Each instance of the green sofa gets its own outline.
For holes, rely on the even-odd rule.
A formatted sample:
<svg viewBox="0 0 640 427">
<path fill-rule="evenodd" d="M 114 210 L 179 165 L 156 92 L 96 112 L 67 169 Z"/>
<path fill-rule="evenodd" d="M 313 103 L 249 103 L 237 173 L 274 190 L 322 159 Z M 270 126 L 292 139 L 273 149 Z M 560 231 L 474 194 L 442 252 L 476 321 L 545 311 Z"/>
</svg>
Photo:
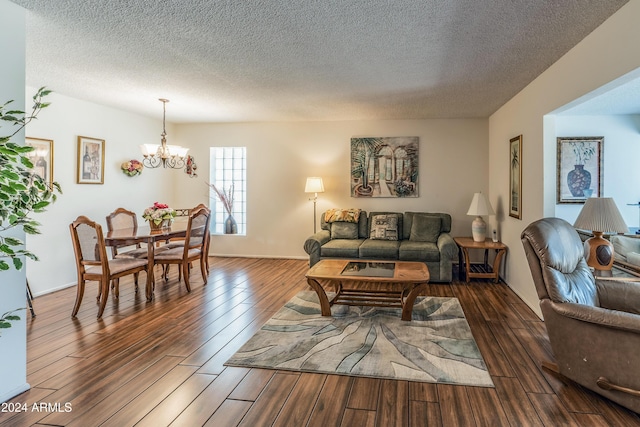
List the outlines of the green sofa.
<svg viewBox="0 0 640 427">
<path fill-rule="evenodd" d="M 452 264 L 458 253 L 458 248 L 450 234 L 451 228 L 451 215 L 443 213 L 407 212 L 403 213 L 391 212 L 373 212 L 359 211 L 357 218 L 350 217 L 345 221 L 340 219 L 336 220 L 336 216 L 330 217 L 335 209 L 322 214 L 320 220 L 321 230 L 307 239 L 304 244 L 304 249 L 310 258 L 310 267 L 325 258 L 341 258 L 375 260 L 421 261 L 425 263 L 429 269 L 431 282 L 452 282 Z"/>
</svg>

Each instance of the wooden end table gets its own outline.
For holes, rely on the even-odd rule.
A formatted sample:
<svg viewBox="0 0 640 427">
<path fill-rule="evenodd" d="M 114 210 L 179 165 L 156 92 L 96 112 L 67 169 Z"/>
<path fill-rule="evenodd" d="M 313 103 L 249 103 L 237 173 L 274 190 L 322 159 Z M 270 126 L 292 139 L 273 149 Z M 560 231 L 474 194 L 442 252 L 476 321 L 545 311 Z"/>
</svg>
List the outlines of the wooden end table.
<svg viewBox="0 0 640 427">
<path fill-rule="evenodd" d="M 402 307 L 401 320 L 406 321 L 411 321 L 413 306 L 416 298 L 426 286 L 429 280 L 429 272 L 426 264 L 419 262 L 391 261 L 380 261 L 337 259 L 323 259 L 316 264 L 306 273 L 307 282 L 318 295 L 322 316 L 331 316 L 331 306 L 337 304 L 359 306 Z M 375 283 L 391 284 L 392 290 L 379 290 L 363 288 L 346 288 L 345 283 L 356 283 L 360 284 Z M 320 282 L 322 280 L 333 286 L 335 291 L 334 297 L 330 300 Z"/>
<path fill-rule="evenodd" d="M 454 237 L 454 240 L 458 246 L 459 250 L 459 277 L 461 281 L 463 276 L 468 284 L 471 278 L 486 278 L 493 279 L 495 283 L 498 283 L 499 277 L 500 263 L 508 247 L 501 242 L 494 242 L 490 239 L 486 239 L 482 242 L 475 242 L 472 237 Z M 479 249 L 484 250 L 484 264 L 471 264 L 469 256 L 469 249 Z M 488 254 L 489 250 L 496 250 L 495 258 L 492 266 L 488 264 Z"/>
</svg>

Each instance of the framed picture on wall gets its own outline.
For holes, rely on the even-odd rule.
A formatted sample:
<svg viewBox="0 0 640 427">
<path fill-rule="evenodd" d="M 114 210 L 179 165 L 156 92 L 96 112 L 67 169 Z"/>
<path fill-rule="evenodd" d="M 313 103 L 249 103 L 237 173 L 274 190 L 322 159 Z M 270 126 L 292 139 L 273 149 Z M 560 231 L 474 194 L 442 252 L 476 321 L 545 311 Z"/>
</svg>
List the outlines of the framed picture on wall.
<svg viewBox="0 0 640 427">
<path fill-rule="evenodd" d="M 368 137 L 366 138 L 351 138 L 351 163 L 350 167 L 351 183 L 351 197 L 364 198 L 401 197 L 405 198 L 418 197 L 419 169 L 419 157 L 418 153 L 419 143 L 419 137 Z"/>
<path fill-rule="evenodd" d="M 557 204 L 579 204 L 584 203 L 588 197 L 603 197 L 603 150 L 604 137 L 557 137 Z"/>
<path fill-rule="evenodd" d="M 105 144 L 104 140 L 82 136 L 78 136 L 77 169 L 77 183 L 82 184 L 104 184 L 104 166 Z"/>
<path fill-rule="evenodd" d="M 510 153 L 510 161 L 509 192 L 510 196 L 509 201 L 509 216 L 513 217 L 517 219 L 521 219 L 522 213 L 522 135 L 510 139 L 509 149 Z"/>
<path fill-rule="evenodd" d="M 53 140 L 37 138 L 25 137 L 25 145 L 29 146 L 35 149 L 27 154 L 33 166 L 33 167 L 30 171 L 41 177 L 47 184 L 51 184 L 53 181 Z"/>
</svg>

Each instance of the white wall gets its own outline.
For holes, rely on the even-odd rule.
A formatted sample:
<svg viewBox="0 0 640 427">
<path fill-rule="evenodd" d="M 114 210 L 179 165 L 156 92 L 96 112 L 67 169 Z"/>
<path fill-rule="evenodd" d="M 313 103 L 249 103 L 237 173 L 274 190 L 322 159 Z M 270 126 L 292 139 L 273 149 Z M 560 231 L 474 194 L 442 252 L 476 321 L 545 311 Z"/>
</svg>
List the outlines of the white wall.
<svg viewBox="0 0 640 427">
<path fill-rule="evenodd" d="M 523 134 L 523 215 L 521 221 L 507 216 L 499 218 L 503 241 L 509 246 L 505 279 L 510 287 L 523 298 L 525 302 L 539 313 L 537 297 L 520 239 L 521 232 L 529 223 L 542 217 L 555 215 L 555 171 L 556 129 L 544 129 L 543 124 L 552 120 L 543 116 L 613 80 L 640 67 L 640 57 L 637 53 L 637 42 L 640 38 L 640 28 L 636 22 L 640 12 L 640 0 L 632 0 L 623 7 L 489 118 L 489 173 L 491 202 L 505 206 L 508 195 L 508 179 L 509 173 L 508 140 L 516 135 Z"/>
<path fill-rule="evenodd" d="M 182 171 L 158 169 L 144 169 L 142 174 L 136 177 L 129 177 L 121 172 L 120 163 L 134 158 L 141 159 L 139 143 L 160 143 L 161 121 L 61 95 L 54 93 L 47 98 L 52 104 L 40 113 L 37 119 L 29 124 L 26 133 L 30 137 L 54 140 L 54 180 L 60 183 L 63 193 L 46 212 L 33 217 L 42 223 L 42 235 L 28 236 L 27 246 L 41 259 L 37 262 L 29 261 L 27 265 L 27 277 L 35 296 L 78 283 L 69 228 L 69 224 L 80 215 L 84 215 L 101 224 L 106 232 L 105 216 L 120 206 L 142 214 L 143 210 L 157 201 L 173 204 L 174 187 L 173 182 Z M 85 136 L 105 140 L 104 184 L 76 184 L 77 136 Z M 35 88 L 27 88 L 28 100 L 35 92 Z M 171 134 L 172 128 L 167 125 L 167 133 Z M 139 223 L 144 223 L 143 219 L 138 217 Z"/>
<path fill-rule="evenodd" d="M 637 164 L 640 157 L 640 115 L 582 116 L 573 116 L 557 115 L 555 119 L 556 133 L 558 137 L 604 136 L 603 153 L 603 197 L 613 197 L 628 227 L 638 227 L 639 206 L 628 206 L 628 204 L 637 204 L 640 200 L 640 169 Z M 577 217 L 583 205 L 579 204 L 558 204 L 556 208 L 556 216 L 573 223 Z"/>
<path fill-rule="evenodd" d="M 208 197 L 209 146 L 247 146 L 248 189 L 248 230 L 246 236 L 214 235 L 211 241 L 211 253 L 225 255 L 306 258 L 302 243 L 313 233 L 313 205 L 304 189 L 307 176 L 322 176 L 326 190 L 318 197 L 318 216 L 326 209 L 334 207 L 355 207 L 370 211 L 375 210 L 447 212 L 453 216 L 453 235 L 469 235 L 472 217 L 465 216 L 474 192 L 487 191 L 488 179 L 487 119 L 466 119 L 462 120 L 413 120 L 280 123 L 208 124 L 176 125 L 176 134 L 181 143 L 189 146 L 197 161 L 199 177 L 194 180 L 182 175 L 177 183 L 181 189 L 176 195 L 176 203 L 183 206 L 191 206 Z M 420 165 L 419 198 L 394 198 L 358 199 L 350 197 L 350 138 L 365 136 L 419 136 Z"/>
<path fill-rule="evenodd" d="M 15 100 L 11 105 L 12 109 L 24 110 L 25 58 L 25 10 L 5 0 L 0 0 L 0 61 L 2 65 L 0 69 L 0 103 L 4 103 L 10 100 Z M 26 309 L 17 313 L 22 319 L 17 322 L 12 322 L 12 328 L 0 330 L 0 348 L 2 352 L 0 367 L 0 403 L 30 388 L 26 378 Z M 12 268 L 8 271 L 0 272 L 0 315 L 13 310 L 26 307 L 25 292 L 25 270 L 16 271 Z M 24 232 L 14 229 L 2 236 L 10 236 L 24 240 Z M 3 122 L 0 126 L 0 135 L 7 136 L 11 134 L 11 127 Z M 12 139 L 13 143 L 24 143 L 24 133 L 22 132 Z"/>
</svg>

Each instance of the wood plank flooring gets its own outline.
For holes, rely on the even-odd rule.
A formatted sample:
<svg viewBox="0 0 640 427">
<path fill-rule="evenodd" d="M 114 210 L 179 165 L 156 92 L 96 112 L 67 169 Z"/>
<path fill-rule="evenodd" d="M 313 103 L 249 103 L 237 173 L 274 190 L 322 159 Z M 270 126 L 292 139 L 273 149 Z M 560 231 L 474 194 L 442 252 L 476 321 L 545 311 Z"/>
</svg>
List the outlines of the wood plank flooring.
<svg viewBox="0 0 640 427">
<path fill-rule="evenodd" d="M 75 297 L 75 287 L 34 299 L 37 318 L 28 320 L 28 380 L 32 388 L 9 402 L 27 404 L 27 410 L 19 413 L 0 412 L 1 426 L 216 426 L 220 427 L 243 426 L 346 426 L 640 426 L 639 416 L 581 387 L 540 370 L 540 360 L 553 361 L 543 322 L 505 285 L 485 281 L 429 285 L 427 295 L 458 297 L 496 387 L 487 388 L 228 367 L 222 364 L 297 292 L 308 288 L 304 276 L 308 262 L 301 260 L 211 258 L 211 273 L 204 287 L 198 271 L 193 272 L 192 292 L 187 294 L 174 268 L 168 282 L 158 281 L 155 300 L 146 303 L 143 285 L 136 295 L 131 279 L 121 279 L 119 300 L 110 295 L 103 319 L 97 321 L 96 288 L 89 285 L 77 319 L 69 318 Z M 42 410 L 35 410 L 33 404 L 43 404 Z"/>
</svg>

